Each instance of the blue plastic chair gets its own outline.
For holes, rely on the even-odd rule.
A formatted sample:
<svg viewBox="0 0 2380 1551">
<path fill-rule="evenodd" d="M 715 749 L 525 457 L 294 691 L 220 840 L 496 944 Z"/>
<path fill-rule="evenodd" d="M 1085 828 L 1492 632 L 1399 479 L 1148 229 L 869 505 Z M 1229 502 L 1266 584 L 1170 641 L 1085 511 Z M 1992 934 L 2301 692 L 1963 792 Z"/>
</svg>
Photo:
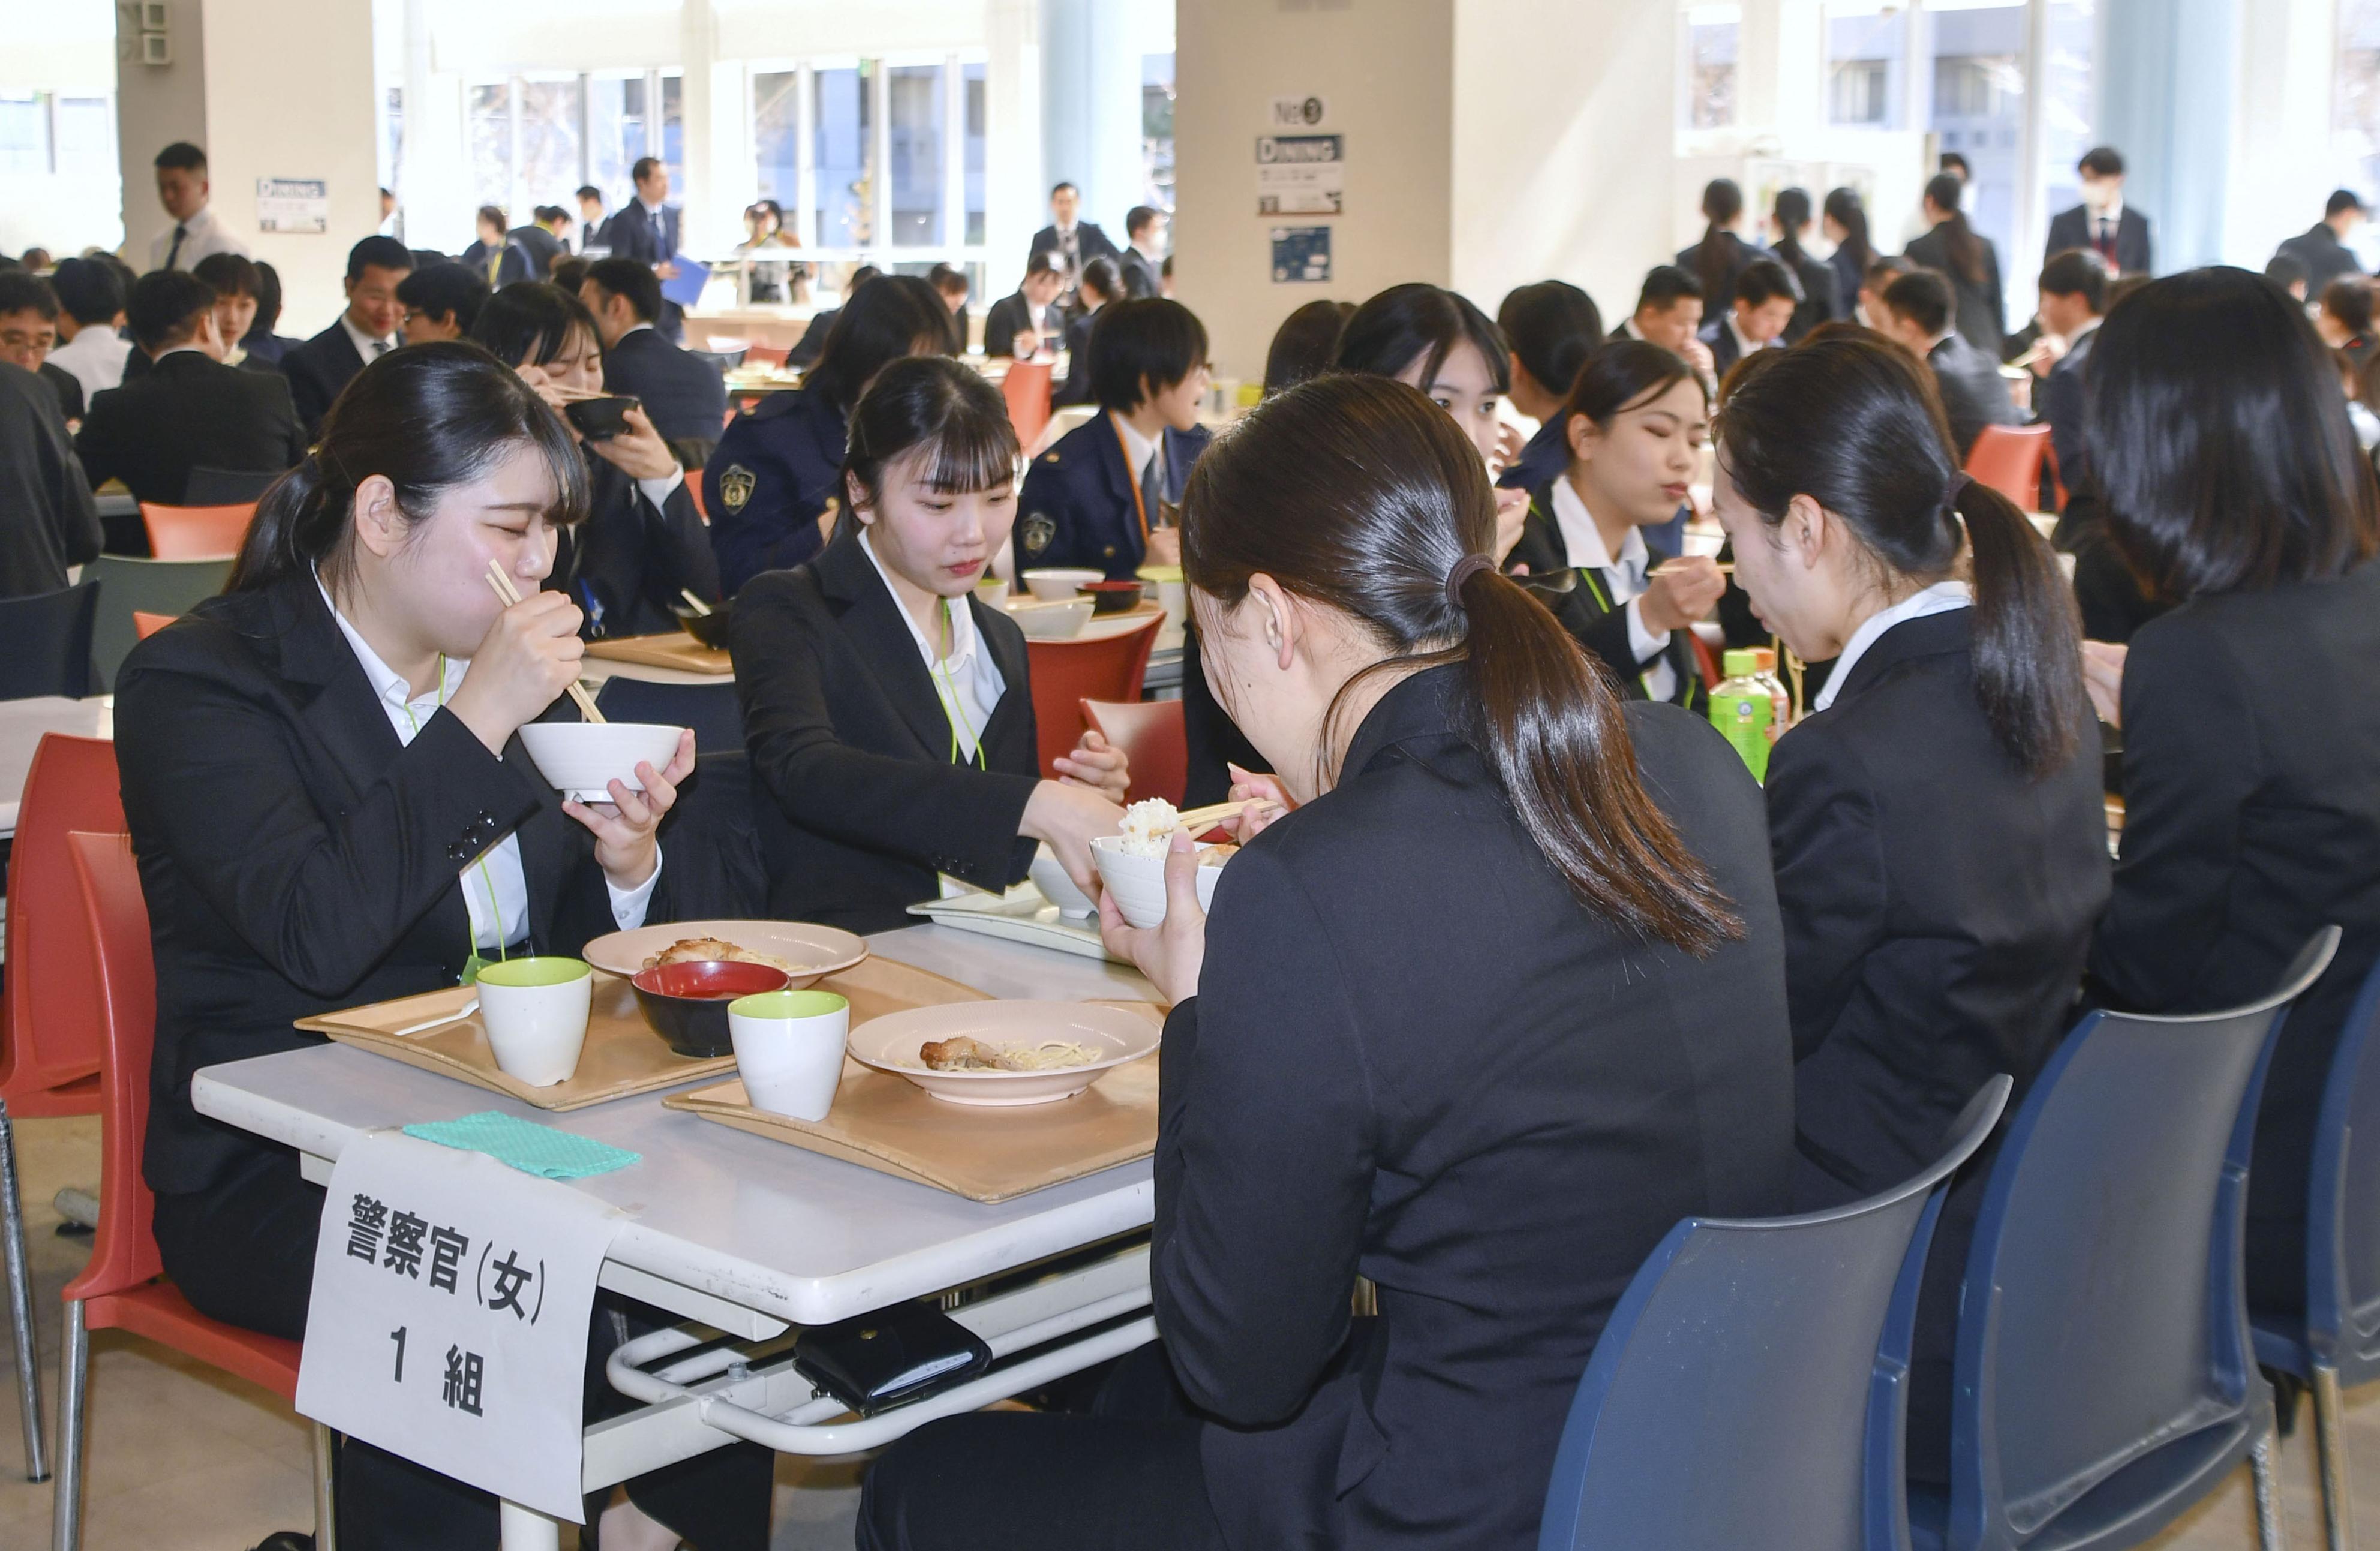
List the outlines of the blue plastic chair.
<svg viewBox="0 0 2380 1551">
<path fill-rule="evenodd" d="M 1965 1273 L 1955 1355 L 1949 1495 L 1910 1491 L 1911 1541 L 1923 1551 L 2110 1551 L 2146 1541 L 2248 1459 L 2254 1472 L 2261 1545 L 2277 1551 L 2283 1533 L 2270 1464 L 2274 1414 L 2270 1387 L 2251 1363 L 2242 1254 L 2247 1172 L 2262 1079 L 2281 1014 L 2327 967 L 2340 935 L 2328 927 L 2305 948 L 2276 992 L 2245 1008 L 2189 1017 L 2092 1012 L 2057 1048 L 2012 1121 L 1986 1186 Z"/>
<path fill-rule="evenodd" d="M 1954 1127 L 1945 1155 L 1920 1175 L 1888 1192 L 1828 1211 L 1769 1219 L 1684 1219 L 1657 1246 L 1615 1307 L 1585 1373 L 1559 1445 L 1538 1541 L 1540 1551 L 1895 1551 L 1902 1545 L 1900 1472 L 1907 1363 L 1919 1280 L 1948 1178 L 1982 1146 L 2005 1108 L 2012 1083 L 1999 1075 L 1977 1092 Z"/>
<path fill-rule="evenodd" d="M 615 676 L 606 680 L 597 695 L 597 704 L 609 721 L 677 724 L 695 731 L 698 754 L 745 749 L 741 707 L 733 681 L 701 685 L 664 684 Z"/>
<path fill-rule="evenodd" d="M 2380 1378 L 2380 1062 L 2365 1059 L 2380 1048 L 2380 966 L 2374 966 L 2349 1012 L 2328 1073 L 2314 1131 L 2307 1229 L 2307 1307 L 2302 1310 L 2251 1309 L 2254 1352 L 2259 1364 L 2305 1379 L 2313 1393 L 2326 1532 L 2330 1551 L 2347 1551 L 2352 1543 L 2352 1515 L 2339 1406 L 2341 1391 Z"/>
</svg>

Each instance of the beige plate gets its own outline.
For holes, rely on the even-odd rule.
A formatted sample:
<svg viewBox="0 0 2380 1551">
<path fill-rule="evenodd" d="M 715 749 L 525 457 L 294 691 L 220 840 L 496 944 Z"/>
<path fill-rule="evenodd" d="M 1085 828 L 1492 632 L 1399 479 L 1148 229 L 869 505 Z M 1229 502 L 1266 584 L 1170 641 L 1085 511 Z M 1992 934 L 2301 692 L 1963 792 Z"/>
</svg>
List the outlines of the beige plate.
<svg viewBox="0 0 2380 1551">
<path fill-rule="evenodd" d="M 654 925 L 604 936 L 588 942 L 581 956 L 601 971 L 629 977 L 644 969 L 647 961 L 683 939 L 714 938 L 756 952 L 769 954 L 794 966 L 789 987 L 795 989 L 863 961 L 869 952 L 863 939 L 849 932 L 817 925 L 761 920 L 707 920 Z"/>
<path fill-rule="evenodd" d="M 1106 1070 L 1148 1056 L 1159 1047 L 1160 1030 L 1143 1018 L 1122 1009 L 1089 1003 L 1024 1000 L 993 1000 L 915 1008 L 876 1018 L 849 1031 L 850 1056 L 864 1065 L 902 1077 L 935 1097 L 964 1105 L 1018 1106 L 1050 1102 L 1082 1093 Z M 960 1036 L 1000 1046 L 1027 1047 L 1050 1040 L 1070 1040 L 1109 1052 L 1103 1059 L 1083 1065 L 1039 1072 L 933 1072 L 913 1064 L 922 1045 Z"/>
</svg>

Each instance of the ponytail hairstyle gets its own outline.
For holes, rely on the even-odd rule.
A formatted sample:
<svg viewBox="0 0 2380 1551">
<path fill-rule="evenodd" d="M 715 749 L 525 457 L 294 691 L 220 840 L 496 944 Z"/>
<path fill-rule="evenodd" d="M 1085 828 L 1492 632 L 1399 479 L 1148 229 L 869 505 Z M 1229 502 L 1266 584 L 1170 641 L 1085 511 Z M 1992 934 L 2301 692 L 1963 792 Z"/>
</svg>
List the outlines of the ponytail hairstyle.
<svg viewBox="0 0 2380 1551">
<path fill-rule="evenodd" d="M 261 498 L 225 589 L 230 592 L 260 590 L 312 569 L 332 585 L 353 566 L 353 504 L 358 484 L 376 474 L 392 481 L 399 512 L 411 523 L 426 519 L 445 491 L 482 477 L 514 450 L 527 445 L 540 455 L 552 479 L 555 498 L 545 517 L 555 526 L 574 525 L 587 514 L 587 464 L 560 419 L 512 369 L 475 344 L 451 340 L 407 347 L 375 358 L 346 385 L 325 418 L 320 442 L 297 467 L 277 479 Z"/>
<path fill-rule="evenodd" d="M 1565 395 L 1589 355 L 1605 340 L 1601 315 L 1591 297 L 1578 286 L 1556 279 L 1522 285 L 1505 296 L 1495 322 L 1512 352 L 1548 395 Z"/>
<path fill-rule="evenodd" d="M 958 361 L 941 356 L 913 356 L 893 361 L 876 374 L 851 412 L 842 481 L 846 506 L 878 504 L 886 467 L 913 455 L 920 457 L 919 479 L 929 491 L 955 494 L 1014 488 L 1021 449 L 1003 395 L 978 372 Z"/>
<path fill-rule="evenodd" d="M 1984 240 L 1973 230 L 1960 204 L 1964 186 L 1956 176 L 1945 173 L 1935 176 L 1925 187 L 1924 198 L 1937 208 L 1949 212 L 1938 227 L 1944 234 L 1947 253 L 1953 274 L 1967 283 L 1980 285 L 1986 279 Z"/>
<path fill-rule="evenodd" d="M 1466 339 L 1478 349 L 1500 395 L 1510 391 L 1510 361 L 1507 344 L 1495 323 L 1462 295 L 1425 283 L 1408 283 L 1390 287 L 1367 299 L 1347 321 L 1339 337 L 1336 367 L 1342 371 L 1395 378 L 1419 361 L 1422 384 L 1431 383 L 1455 347 Z"/>
<path fill-rule="evenodd" d="M 1812 221 L 1812 205 L 1807 191 L 1796 186 L 1779 189 L 1774 200 L 1771 212 L 1780 234 L 1772 250 L 1790 263 L 1799 264 L 1805 257 L 1799 234 Z"/>
<path fill-rule="evenodd" d="M 1710 180 L 1704 190 L 1700 208 L 1707 223 L 1705 234 L 1694 251 L 1693 268 L 1703 286 L 1709 309 L 1715 312 L 1727 307 L 1732 300 L 1736 255 L 1727 229 L 1739 218 L 1744 205 L 1741 188 L 1733 180 L 1722 177 Z"/>
<path fill-rule="evenodd" d="M 1295 596 L 1349 615 L 1370 633 L 1382 655 L 1342 689 L 1324 720 L 1324 745 L 1334 744 L 1350 687 L 1373 673 L 1460 662 L 1466 666 L 1463 734 L 1487 759 L 1523 826 L 1585 908 L 1620 931 L 1702 956 L 1742 934 L 1742 923 L 1640 782 L 1622 705 L 1609 681 L 1551 614 L 1488 560 L 1495 534 L 1495 501 L 1475 447 L 1422 392 L 1379 376 L 1339 373 L 1318 378 L 1267 399 L 1197 461 L 1184 496 L 1182 556 L 1187 583 L 1228 609 L 1245 600 L 1251 576 L 1262 572 Z M 1317 785 L 1334 784 L 1339 773 L 1318 753 Z"/>
<path fill-rule="evenodd" d="M 1866 330 L 1811 336 L 1791 351 L 1762 352 L 1734 376 L 1718 418 L 1720 470 L 1768 526 L 1778 526 L 1795 495 L 1805 495 L 1845 523 L 1884 581 L 1922 588 L 1952 576 L 1963 543 L 1971 548 L 1975 612 L 1972 650 L 1976 696 L 2000 749 L 2030 779 L 2045 778 L 2072 757 L 2090 721 L 2081 666 L 2081 625 L 2071 593 L 2047 544 L 2009 498 L 1961 473 L 1929 370 L 1902 349 Z"/>
<path fill-rule="evenodd" d="M 1838 187 L 1828 193 L 1823 203 L 1823 213 L 1842 227 L 1846 234 L 1840 247 L 1851 253 L 1854 261 L 1856 273 L 1864 275 L 1877 256 L 1871 242 L 1868 222 L 1861 198 L 1856 190 L 1848 187 Z"/>
</svg>

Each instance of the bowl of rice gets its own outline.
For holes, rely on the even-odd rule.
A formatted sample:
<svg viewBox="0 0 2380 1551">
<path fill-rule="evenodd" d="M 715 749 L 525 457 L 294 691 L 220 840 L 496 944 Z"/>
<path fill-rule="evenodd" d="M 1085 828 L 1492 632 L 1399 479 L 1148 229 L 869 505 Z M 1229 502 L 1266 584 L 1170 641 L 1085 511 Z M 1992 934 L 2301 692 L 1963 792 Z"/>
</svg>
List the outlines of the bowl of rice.
<svg viewBox="0 0 2380 1551">
<path fill-rule="evenodd" d="M 1180 813 L 1172 803 L 1160 798 L 1135 802 L 1126 808 L 1120 834 L 1097 838 L 1091 846 L 1104 892 L 1113 896 L 1125 921 L 1135 928 L 1160 926 L 1168 913 L 1164 872 L 1171 837 L 1180 824 Z M 1200 843 L 1201 862 L 1196 884 L 1200 909 L 1208 909 L 1222 864 L 1237 849 Z"/>
</svg>

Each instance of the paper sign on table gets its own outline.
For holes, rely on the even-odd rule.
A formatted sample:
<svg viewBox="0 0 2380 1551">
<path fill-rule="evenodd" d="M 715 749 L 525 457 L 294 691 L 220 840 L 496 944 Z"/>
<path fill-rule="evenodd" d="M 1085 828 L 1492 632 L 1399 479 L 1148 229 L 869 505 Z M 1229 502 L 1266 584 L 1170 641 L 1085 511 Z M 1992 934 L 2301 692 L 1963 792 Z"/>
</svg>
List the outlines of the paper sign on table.
<svg viewBox="0 0 2380 1551">
<path fill-rule="evenodd" d="M 534 1178 L 480 1154 L 455 1150 L 390 1132 L 371 1132 L 347 1145 L 333 1169 L 319 1242 L 296 1404 L 300 1413 L 450 1476 L 558 1519 L 582 1523 L 583 1376 L 597 1272 L 621 1219 L 608 1206 L 560 1184 Z"/>
</svg>

